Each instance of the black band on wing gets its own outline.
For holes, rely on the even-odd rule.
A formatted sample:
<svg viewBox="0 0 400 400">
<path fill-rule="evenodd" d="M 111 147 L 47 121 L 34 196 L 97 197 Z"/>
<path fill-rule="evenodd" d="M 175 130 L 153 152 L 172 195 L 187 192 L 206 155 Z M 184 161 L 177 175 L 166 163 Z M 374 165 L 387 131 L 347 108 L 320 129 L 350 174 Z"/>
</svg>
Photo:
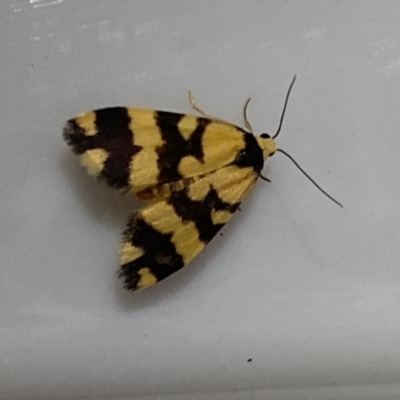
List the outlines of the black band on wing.
<svg viewBox="0 0 400 400">
<path fill-rule="evenodd" d="M 225 224 L 213 224 L 211 214 L 212 210 L 225 210 L 234 213 L 241 203 L 230 204 L 223 202 L 218 196 L 217 192 L 212 187 L 203 201 L 194 201 L 189 198 L 185 190 L 180 191 L 172 194 L 172 195 L 168 202 L 173 206 L 176 213 L 181 217 L 183 221 L 193 221 L 195 224 L 199 235 L 199 239 L 205 243 L 209 242 L 224 225 Z"/>
<path fill-rule="evenodd" d="M 94 112 L 95 116 L 94 122 L 97 132 L 93 135 L 88 135 L 82 127 L 73 119 L 67 122 L 63 132 L 64 137 L 75 153 L 82 154 L 89 150 L 102 149 L 107 152 L 107 157 L 103 169 L 98 178 L 106 180 L 111 187 L 118 189 L 124 188 L 129 185 L 129 166 L 133 156 L 141 150 L 141 146 L 134 146 L 134 135 L 129 126 L 131 121 L 129 114 L 125 107 L 112 107 L 98 110 Z"/>
<path fill-rule="evenodd" d="M 157 279 L 157 281 L 162 280 L 183 267 L 184 263 L 182 257 L 177 253 L 174 245 L 171 241 L 172 234 L 168 234 L 160 233 L 136 214 L 129 219 L 128 225 L 123 235 L 123 241 L 129 242 L 134 246 L 143 249 L 144 255 L 129 263 L 122 265 L 119 276 L 125 279 L 125 287 L 131 290 L 135 290 L 140 279 L 138 271 L 144 268 L 148 268 Z"/>
<path fill-rule="evenodd" d="M 196 128 L 187 140 L 182 136 L 179 130 L 178 125 L 184 115 L 161 111 L 156 111 L 156 118 L 157 124 L 164 142 L 157 150 L 159 156 L 158 161 L 159 173 L 158 180 L 160 183 L 169 182 L 182 179 L 182 175 L 178 171 L 179 165 L 183 157 L 188 155 L 192 155 L 202 163 L 204 156 L 202 145 L 202 137 L 207 125 L 210 123 L 210 120 L 205 118 L 198 118 L 198 123 Z"/>
</svg>

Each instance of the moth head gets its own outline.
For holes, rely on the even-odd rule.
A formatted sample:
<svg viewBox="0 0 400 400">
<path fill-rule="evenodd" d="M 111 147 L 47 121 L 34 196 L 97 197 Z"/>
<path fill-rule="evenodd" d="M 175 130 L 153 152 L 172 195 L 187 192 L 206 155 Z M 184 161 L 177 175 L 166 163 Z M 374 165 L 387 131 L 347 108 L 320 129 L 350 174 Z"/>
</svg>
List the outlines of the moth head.
<svg viewBox="0 0 400 400">
<path fill-rule="evenodd" d="M 273 138 L 268 134 L 267 133 L 263 133 L 258 137 L 256 138 L 259 145 L 262 150 L 264 160 L 271 156 L 277 151 L 277 147 L 275 142 Z"/>
</svg>

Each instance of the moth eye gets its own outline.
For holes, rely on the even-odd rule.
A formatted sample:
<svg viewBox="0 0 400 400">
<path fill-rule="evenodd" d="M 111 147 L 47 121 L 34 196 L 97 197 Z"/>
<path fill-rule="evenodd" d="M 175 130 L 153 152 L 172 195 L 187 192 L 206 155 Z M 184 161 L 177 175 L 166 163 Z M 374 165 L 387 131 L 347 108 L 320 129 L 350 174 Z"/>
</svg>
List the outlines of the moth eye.
<svg viewBox="0 0 400 400">
<path fill-rule="evenodd" d="M 260 135 L 261 138 L 268 139 L 272 137 L 270 135 L 266 133 L 263 133 Z"/>
</svg>

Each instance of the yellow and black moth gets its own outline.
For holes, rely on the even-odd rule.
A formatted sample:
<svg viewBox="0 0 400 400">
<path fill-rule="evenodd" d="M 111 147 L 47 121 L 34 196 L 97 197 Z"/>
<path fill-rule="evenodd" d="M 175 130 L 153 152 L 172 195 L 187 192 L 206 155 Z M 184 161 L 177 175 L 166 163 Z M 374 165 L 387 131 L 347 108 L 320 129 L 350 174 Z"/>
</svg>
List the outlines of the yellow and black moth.
<svg viewBox="0 0 400 400">
<path fill-rule="evenodd" d="M 278 150 L 274 140 L 280 129 L 289 94 L 295 79 L 293 79 L 287 95 L 279 129 L 273 137 L 265 133 L 257 137 L 253 135 L 251 127 L 246 118 L 247 101 L 244 110 L 244 115 L 246 130 L 217 118 L 208 116 L 191 101 L 192 105 L 202 116 L 196 116 L 138 108 L 114 107 L 85 112 L 68 121 L 63 129 L 63 136 L 74 152 L 80 156 L 81 162 L 91 174 L 96 176 L 115 189 L 134 192 L 139 198 L 150 200 L 148 204 L 130 216 L 120 245 L 120 275 L 124 280 L 124 287 L 131 290 L 148 287 L 166 278 L 186 265 L 208 244 L 235 212 L 261 175 L 264 161 Z"/>
</svg>

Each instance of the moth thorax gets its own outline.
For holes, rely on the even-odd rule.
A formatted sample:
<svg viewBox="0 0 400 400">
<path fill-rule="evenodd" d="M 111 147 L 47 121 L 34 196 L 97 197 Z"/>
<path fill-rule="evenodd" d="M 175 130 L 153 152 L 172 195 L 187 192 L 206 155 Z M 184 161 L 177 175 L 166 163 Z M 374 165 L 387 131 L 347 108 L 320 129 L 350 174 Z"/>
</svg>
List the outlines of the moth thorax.
<svg viewBox="0 0 400 400">
<path fill-rule="evenodd" d="M 277 147 L 273 138 L 271 138 L 268 134 L 264 133 L 258 137 L 256 138 L 259 145 L 262 150 L 264 160 L 275 153 L 277 149 Z"/>
</svg>

